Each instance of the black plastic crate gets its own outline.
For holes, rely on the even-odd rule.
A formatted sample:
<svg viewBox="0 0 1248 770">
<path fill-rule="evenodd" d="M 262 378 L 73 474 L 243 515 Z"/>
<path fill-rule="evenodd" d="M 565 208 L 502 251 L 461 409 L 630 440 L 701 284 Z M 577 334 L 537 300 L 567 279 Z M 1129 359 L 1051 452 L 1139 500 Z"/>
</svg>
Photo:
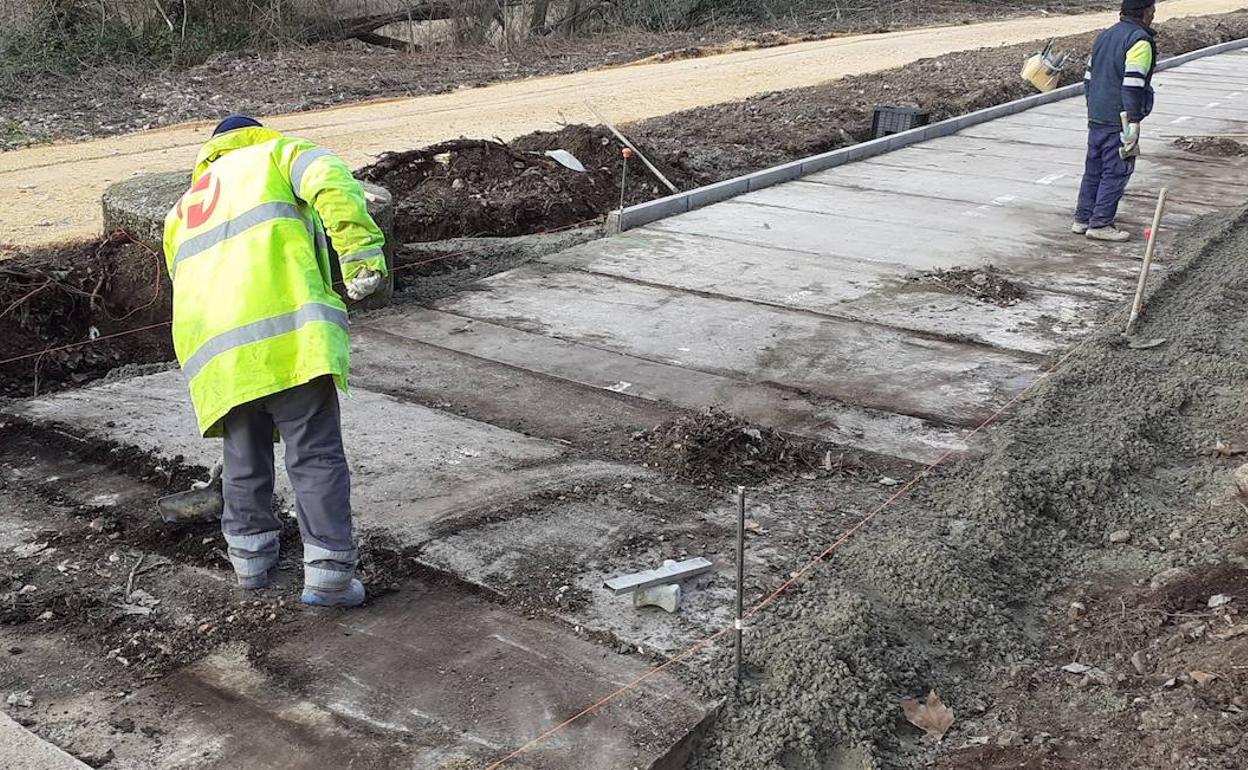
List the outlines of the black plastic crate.
<svg viewBox="0 0 1248 770">
<path fill-rule="evenodd" d="M 879 106 L 874 111 L 872 130 L 872 137 L 876 139 L 906 131 L 918 127 L 928 125 L 930 117 L 929 113 L 913 107 Z"/>
</svg>

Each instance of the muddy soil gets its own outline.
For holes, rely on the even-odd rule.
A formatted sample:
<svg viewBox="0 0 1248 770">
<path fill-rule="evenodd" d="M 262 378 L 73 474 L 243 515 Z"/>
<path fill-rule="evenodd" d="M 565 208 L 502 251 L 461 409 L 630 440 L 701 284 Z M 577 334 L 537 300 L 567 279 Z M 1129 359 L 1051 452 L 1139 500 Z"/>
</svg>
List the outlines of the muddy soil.
<svg viewBox="0 0 1248 770">
<path fill-rule="evenodd" d="M 16 253 L 7 252 L 0 264 L 0 396 L 30 396 L 55 388 L 87 382 L 123 365 L 166 361 L 174 357 L 167 323 L 171 309 L 171 294 L 162 259 L 121 232 L 100 240 Z"/>
<path fill-rule="evenodd" d="M 938 269 L 911 276 L 909 280 L 916 283 L 936 286 L 948 292 L 965 296 L 1002 307 L 1009 307 L 1027 297 L 1025 289 L 1003 277 L 991 264 L 983 268 L 966 268 Z"/>
<path fill-rule="evenodd" d="M 1173 141 L 1173 146 L 1192 153 L 1208 157 L 1219 158 L 1241 157 L 1248 154 L 1248 145 L 1227 137 L 1213 137 L 1180 137 Z"/>
<path fill-rule="evenodd" d="M 70 76 L 54 73 L 8 79 L 0 69 L 0 151 L 45 141 L 93 138 L 188 121 L 214 119 L 234 111 L 266 115 L 301 111 L 372 99 L 433 94 L 491 83 L 630 63 L 651 58 L 694 58 L 711 53 L 767 46 L 850 33 L 877 32 L 931 24 L 963 23 L 1036 14 L 1036 4 L 1013 0 L 991 3 L 950 0 L 938 3 L 868 3 L 857 9 L 839 8 L 757 22 L 714 20 L 690 30 L 662 32 L 625 31 L 573 39 L 554 36 L 501 50 L 489 48 L 461 50 L 440 46 L 409 54 L 352 43 L 313 46 L 278 52 L 239 52 L 218 54 L 203 64 L 183 70 L 119 62 L 110 66 L 85 67 Z M 1044 7 L 1049 13 L 1084 13 L 1114 6 L 1109 0 L 1055 0 Z"/>
<path fill-rule="evenodd" d="M 625 190 L 620 190 L 623 171 L 622 145 L 604 128 L 573 125 L 556 132 L 537 132 L 508 143 L 480 140 L 455 140 L 416 150 L 384 155 L 375 163 L 357 171 L 357 177 L 388 188 L 396 201 L 395 234 L 402 243 L 426 242 L 452 238 L 485 236 L 502 237 L 548 232 L 595 223 L 609 210 L 620 207 L 621 195 L 628 205 L 659 196 L 660 185 L 634 161 Z M 544 153 L 555 150 L 570 152 L 585 170 L 570 169 Z"/>
<path fill-rule="evenodd" d="M 1177 567 L 1137 581 L 1112 573 L 1075 587 L 1066 606 L 1053 606 L 1043 619 L 1054 641 L 1038 663 L 1014 667 L 989 696 L 995 706 L 961 725 L 960 732 L 970 737 L 936 765 L 944 770 L 1001 769 L 1008 768 L 1243 767 L 1248 758 L 1245 730 L 1248 724 L 1248 575 L 1246 542 L 1225 551 L 1234 562 L 1210 565 L 1198 571 Z"/>
<path fill-rule="evenodd" d="M 787 436 L 771 428 L 756 426 L 715 407 L 701 413 L 680 417 L 632 437 L 641 450 L 645 465 L 677 478 L 697 483 L 724 486 L 740 483 L 753 483 L 779 477 L 803 477 L 810 481 L 831 474 L 854 477 L 864 476 L 870 472 L 871 462 L 859 453 L 829 444 Z"/>
<path fill-rule="evenodd" d="M 631 137 L 677 173 L 679 184 L 687 186 L 708 184 L 822 152 L 869 140 L 874 108 L 879 105 L 915 106 L 929 112 L 934 122 L 1033 94 L 1034 88 L 1020 79 L 1019 70 L 1024 59 L 1041 48 L 1045 40 L 1029 44 L 957 53 L 879 73 L 845 78 L 825 85 L 765 94 L 748 100 L 701 108 L 647 120 L 629 128 Z M 1158 25 L 1158 45 L 1163 58 L 1248 35 L 1248 11 L 1224 15 L 1174 20 Z M 1056 39 L 1054 49 L 1071 53 L 1073 63 L 1085 60 L 1095 35 L 1089 34 Z M 1079 81 L 1083 71 L 1074 64 L 1063 73 L 1063 85 Z"/>
<path fill-rule="evenodd" d="M 1174 658 L 1146 649 L 1150 666 L 1170 675 L 1164 682 L 1118 681 L 1122 660 L 1148 643 L 1108 624 L 1111 616 L 1125 613 L 1167 639 L 1195 620 L 1221 632 L 1240 624 L 1245 516 L 1230 477 L 1243 458 L 1213 451 L 1218 442 L 1234 447 L 1248 445 L 1248 413 L 1241 386 L 1248 373 L 1248 317 L 1238 310 L 1248 292 L 1248 211 L 1194 228 L 1178 249 L 1175 266 L 1152 292 L 1140 333 L 1168 339 L 1165 347 L 1137 352 L 1119 344 L 1115 322 L 1083 344 L 993 435 L 988 457 L 940 471 L 830 557 L 813 578 L 754 620 L 747 650 L 750 679 L 703 742 L 692 767 L 826 768 L 851 766 L 912 767 L 930 763 L 935 750 L 902 716 L 900 701 L 935 690 L 958 717 L 945 743 L 964 746 L 994 722 L 1011 726 L 1036 687 L 1017 672 L 1033 671 L 1067 695 L 1029 713 L 1051 727 L 1009 726 L 1044 744 L 1076 743 L 1076 767 L 1175 767 L 1170 749 L 1159 752 L 1175 723 L 1164 691 L 1180 688 L 1202 703 L 1195 718 L 1184 721 L 1183 752 L 1200 767 L 1243 767 L 1245 754 L 1238 675 L 1227 673 L 1236 645 Z M 1055 603 L 1066 613 L 1074 587 L 1090 581 L 1083 603 L 1093 630 L 1107 629 L 1098 646 L 1056 633 L 1044 619 Z M 1199 577 L 1187 587 L 1148 596 L 1113 591 L 1112 587 L 1150 579 L 1169 568 L 1184 568 Z M 1123 718 L 1134 720 L 1119 740 L 1090 741 L 1075 732 L 1082 723 L 1120 730 Z M 1112 672 L 1104 685 L 1059 670 L 1072 661 Z M 1228 679 L 1225 690 L 1199 684 L 1198 665 Z M 1219 591 L 1230 597 L 1229 624 L 1207 605 Z M 703 672 L 713 682 L 727 664 L 726 648 Z M 997 762 L 1001 739 L 995 734 L 982 762 Z M 1009 680 L 1004 698 L 991 685 Z"/>
</svg>

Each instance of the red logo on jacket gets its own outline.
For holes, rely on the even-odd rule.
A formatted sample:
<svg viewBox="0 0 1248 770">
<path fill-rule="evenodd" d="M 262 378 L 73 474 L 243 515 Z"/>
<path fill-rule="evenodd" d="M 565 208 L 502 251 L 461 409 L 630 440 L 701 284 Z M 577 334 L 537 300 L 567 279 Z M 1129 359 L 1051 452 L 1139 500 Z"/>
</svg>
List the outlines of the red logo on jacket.
<svg viewBox="0 0 1248 770">
<path fill-rule="evenodd" d="M 220 184 L 216 177 L 210 172 L 206 172 L 194 183 L 190 189 L 178 202 L 177 211 L 179 218 L 183 219 L 189 229 L 195 229 L 206 223 L 211 217 L 220 199 Z"/>
</svg>

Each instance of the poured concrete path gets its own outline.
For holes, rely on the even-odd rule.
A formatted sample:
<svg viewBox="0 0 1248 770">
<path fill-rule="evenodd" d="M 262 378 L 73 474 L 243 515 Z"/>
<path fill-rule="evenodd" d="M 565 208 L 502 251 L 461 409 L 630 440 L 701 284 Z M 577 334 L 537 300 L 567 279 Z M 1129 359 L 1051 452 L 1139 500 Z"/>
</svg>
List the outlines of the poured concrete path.
<svg viewBox="0 0 1248 770">
<path fill-rule="evenodd" d="M 730 538 L 717 510 L 703 511 L 634 496 L 655 479 L 647 469 L 616 461 L 631 435 L 684 411 L 716 405 L 757 422 L 898 458 L 926 462 L 948 450 L 965 451 L 968 431 L 1041 376 L 1052 356 L 1085 336 L 1102 313 L 1123 304 L 1136 279 L 1142 242 L 1110 247 L 1068 234 L 1084 144 L 1083 101 L 1075 98 L 574 248 L 497 276 L 428 308 L 401 306 L 357 319 L 353 329 L 356 395 L 343 404 L 360 526 L 416 547 L 424 563 L 503 597 L 500 605 L 454 590 L 411 586 L 304 639 L 283 642 L 275 657 L 302 675 L 276 687 L 242 657 L 222 653 L 147 688 L 157 704 L 191 691 L 204 709 L 176 714 L 170 762 L 187 760 L 206 736 L 219 736 L 197 767 L 238 767 L 241 747 L 264 743 L 260 768 L 346 763 L 353 736 L 380 736 L 366 762 L 380 767 L 433 766 L 449 758 L 495 758 L 629 680 L 646 666 L 586 641 L 586 636 L 619 640 L 624 648 L 669 654 L 728 621 L 730 566 L 723 558 L 678 616 L 638 612 L 600 588 L 603 577 L 653 566 L 665 537 L 707 553 Z M 1176 232 L 1198 216 L 1248 203 L 1248 159 L 1205 159 L 1173 149 L 1159 132 L 1210 133 L 1248 128 L 1248 52 L 1201 60 L 1165 74 L 1123 223 L 1139 232 L 1160 186 L 1169 186 L 1174 200 L 1161 240 L 1161 271 Z M 171 371 L 14 404 L 7 410 L 44 425 L 209 465 L 217 446 L 197 439 L 179 375 Z M 534 767 L 648 767 L 701 718 L 705 707 L 674 678 L 655 678 L 651 688 L 525 757 Z M 1028 297 L 1007 309 L 984 304 L 910 280 L 916 271 L 991 264 L 1028 289 Z M 589 597 L 550 621 L 528 617 L 524 586 L 546 594 L 571 590 Z"/>
<path fill-rule="evenodd" d="M 1141 234 L 1159 187 L 1168 186 L 1172 200 L 1160 241 L 1162 264 L 1174 234 L 1197 216 L 1248 202 L 1248 160 L 1207 158 L 1180 151 L 1158 135 L 1243 130 L 1248 124 L 1248 53 L 1240 51 L 1202 59 L 1159 76 L 1157 110 L 1146 126 L 1144 152 L 1120 221 L 1138 236 L 1128 245 L 1101 245 L 1068 233 L 1082 169 L 1086 123 L 1083 99 L 1065 100 L 869 160 L 840 167 L 581 246 L 487 280 L 479 289 L 442 300 L 435 309 L 384 324 L 390 333 L 559 378 L 689 407 L 718 402 L 769 424 L 907 459 L 930 461 L 1039 377 L 1051 355 L 1079 340 L 1105 312 L 1122 303 L 1135 287 L 1143 245 Z M 1027 298 L 1006 309 L 950 293 L 913 279 L 919 271 L 991 265 L 1027 290 Z"/>
</svg>

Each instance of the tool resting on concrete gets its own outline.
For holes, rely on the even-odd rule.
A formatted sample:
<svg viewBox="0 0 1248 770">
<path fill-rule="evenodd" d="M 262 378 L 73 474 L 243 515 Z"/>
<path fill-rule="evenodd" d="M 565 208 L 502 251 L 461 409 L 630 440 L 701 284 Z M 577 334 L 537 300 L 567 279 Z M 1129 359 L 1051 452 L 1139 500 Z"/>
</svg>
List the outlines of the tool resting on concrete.
<svg viewBox="0 0 1248 770">
<path fill-rule="evenodd" d="M 658 606 L 673 614 L 679 609 L 682 596 L 680 583 L 709 572 L 713 569 L 713 564 L 705 558 L 698 557 L 680 562 L 668 560 L 659 568 L 630 574 L 608 580 L 603 585 L 617 596 L 632 592 L 635 608 Z"/>
</svg>

